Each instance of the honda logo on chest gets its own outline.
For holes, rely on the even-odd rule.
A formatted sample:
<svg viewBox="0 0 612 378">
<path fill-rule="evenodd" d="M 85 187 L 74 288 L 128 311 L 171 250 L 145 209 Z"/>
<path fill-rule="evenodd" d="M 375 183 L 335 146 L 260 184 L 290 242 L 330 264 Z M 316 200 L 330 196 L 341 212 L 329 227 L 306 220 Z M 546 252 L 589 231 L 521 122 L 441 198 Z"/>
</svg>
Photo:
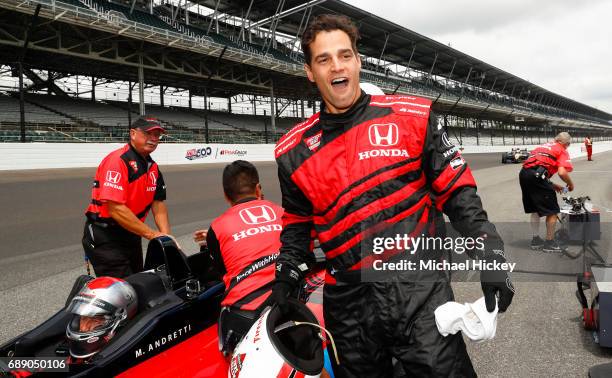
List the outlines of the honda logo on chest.
<svg viewBox="0 0 612 378">
<path fill-rule="evenodd" d="M 391 123 L 387 124 L 374 124 L 369 127 L 369 140 L 371 145 L 376 146 L 393 146 L 397 144 L 399 140 L 399 136 L 398 125 Z"/>
<path fill-rule="evenodd" d="M 244 223 L 252 225 L 272 222 L 276 220 L 276 214 L 270 206 L 265 205 L 261 205 L 244 209 L 239 212 L 240 217 Z"/>
<path fill-rule="evenodd" d="M 156 186 L 157 180 L 157 178 L 155 172 L 151 172 L 149 173 L 150 179 L 150 181 L 153 186 Z"/>
</svg>

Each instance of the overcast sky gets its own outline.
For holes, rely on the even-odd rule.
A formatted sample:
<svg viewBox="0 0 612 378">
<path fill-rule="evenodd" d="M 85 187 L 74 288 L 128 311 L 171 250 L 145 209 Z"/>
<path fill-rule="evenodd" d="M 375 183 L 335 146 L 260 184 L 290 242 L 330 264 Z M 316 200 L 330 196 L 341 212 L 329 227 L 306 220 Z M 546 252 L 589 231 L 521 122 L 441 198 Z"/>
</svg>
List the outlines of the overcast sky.
<svg viewBox="0 0 612 378">
<path fill-rule="evenodd" d="M 450 43 L 452 47 L 549 90 L 612 114 L 612 0 L 443 0 L 420 1 L 366 0 L 344 0 L 351 4 L 444 44 Z"/>
</svg>

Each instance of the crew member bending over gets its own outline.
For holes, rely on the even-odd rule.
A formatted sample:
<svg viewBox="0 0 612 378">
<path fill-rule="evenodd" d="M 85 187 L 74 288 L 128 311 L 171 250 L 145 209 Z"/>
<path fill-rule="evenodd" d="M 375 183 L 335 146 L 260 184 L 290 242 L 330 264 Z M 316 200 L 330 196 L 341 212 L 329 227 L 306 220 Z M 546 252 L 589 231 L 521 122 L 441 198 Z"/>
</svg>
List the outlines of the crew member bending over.
<svg viewBox="0 0 612 378">
<path fill-rule="evenodd" d="M 531 249 L 541 249 L 545 252 L 561 252 L 561 248 L 554 238 L 554 234 L 557 217 L 560 211 L 555 192 L 563 192 L 563 187 L 549 180 L 556 172 L 567 185 L 568 191 L 573 191 L 574 185 L 569 174 L 573 169 L 567 149 L 571 141 L 571 136 L 566 132 L 560 132 L 553 141 L 539 146 L 532 151 L 529 158 L 525 161 L 519 175 L 522 194 L 522 199 L 525 213 L 531 214 L 531 223 L 533 234 Z M 546 240 L 542 240 L 539 234 L 540 217 L 546 217 Z"/>
</svg>

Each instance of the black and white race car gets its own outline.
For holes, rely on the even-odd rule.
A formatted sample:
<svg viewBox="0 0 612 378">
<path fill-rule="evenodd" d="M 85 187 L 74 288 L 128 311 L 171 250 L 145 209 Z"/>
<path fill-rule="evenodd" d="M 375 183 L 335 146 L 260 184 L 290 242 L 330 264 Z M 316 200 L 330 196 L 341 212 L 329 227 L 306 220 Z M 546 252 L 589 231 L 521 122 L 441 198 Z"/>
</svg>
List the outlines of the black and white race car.
<svg viewBox="0 0 612 378">
<path fill-rule="evenodd" d="M 529 151 L 526 149 L 512 148 L 510 152 L 506 152 L 502 153 L 502 157 L 501 160 L 502 164 L 515 163 L 521 163 L 525 161 L 529 156 Z"/>
</svg>

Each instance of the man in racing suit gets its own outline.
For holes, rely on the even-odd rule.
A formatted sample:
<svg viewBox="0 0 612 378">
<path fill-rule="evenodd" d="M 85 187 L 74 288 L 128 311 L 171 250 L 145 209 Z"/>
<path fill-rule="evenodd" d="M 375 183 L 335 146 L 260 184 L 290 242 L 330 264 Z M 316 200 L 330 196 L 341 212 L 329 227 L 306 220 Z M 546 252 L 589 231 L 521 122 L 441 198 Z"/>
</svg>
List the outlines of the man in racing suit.
<svg viewBox="0 0 612 378">
<path fill-rule="evenodd" d="M 538 146 L 531 152 L 529 157 L 524 163 L 519 175 L 524 210 L 526 214 L 531 214 L 531 226 L 533 234 L 531 249 L 541 249 L 549 253 L 561 252 L 562 248 L 554 239 L 554 231 L 560 210 L 555 192 L 562 192 L 563 187 L 549 180 L 556 172 L 567 185 L 568 191 L 573 191 L 574 185 L 569 174 L 573 169 L 567 149 L 571 141 L 571 136 L 566 132 L 561 132 L 556 136 L 554 141 Z M 546 217 L 546 240 L 542 240 L 539 235 L 540 217 Z"/>
<path fill-rule="evenodd" d="M 262 305 L 270 294 L 274 276 L 274 264 L 279 252 L 283 209 L 273 202 L 264 200 L 257 170 L 254 165 L 246 161 L 238 160 L 226 166 L 223 172 L 223 185 L 225 198 L 231 207 L 213 221 L 208 231 L 199 230 L 194 233 L 194 240 L 207 246 L 214 269 L 222 274 L 226 289 L 222 303 L 222 310 L 219 321 L 220 339 L 220 346 L 223 352 L 230 354 L 238 341 L 247 333 L 254 321 L 258 318 Z"/>
<path fill-rule="evenodd" d="M 408 376 L 475 376 L 473 368 L 460 333 L 443 338 L 437 330 L 433 312 L 439 305 L 454 299 L 450 285 L 437 271 L 422 280 L 406 280 L 400 273 L 375 282 L 362 282 L 361 273 L 372 268 L 370 254 L 362 255 L 362 247 L 371 234 L 403 222 L 407 234 L 419 229 L 435 230 L 442 210 L 448 215 L 454 227 L 465 236 L 484 237 L 486 248 L 477 252 L 480 258 L 505 261 L 502 242 L 482 207 L 471 172 L 456 147 L 451 144 L 444 129 L 430 111 L 431 101 L 409 96 L 370 96 L 359 90 L 360 59 L 356 47 L 357 31 L 353 23 L 345 16 L 323 15 L 317 17 L 304 32 L 301 42 L 306 61 L 305 70 L 310 81 L 316 83 L 325 105 L 324 109 L 288 132 L 277 144 L 275 150 L 284 209 L 281 253 L 276 264 L 276 280 L 271 297 L 282 309 L 290 292 L 313 264 L 314 259 L 308 248 L 311 230 L 315 230 L 326 256 L 327 270 L 324 298 L 325 325 L 334 337 L 341 363 L 333 370 L 338 377 L 375 377 L 392 375 L 392 356 L 399 360 Z M 506 271 L 482 271 L 481 280 L 489 312 L 495 310 L 497 293 L 499 311 L 505 311 L 512 299 L 513 289 Z"/>
</svg>

